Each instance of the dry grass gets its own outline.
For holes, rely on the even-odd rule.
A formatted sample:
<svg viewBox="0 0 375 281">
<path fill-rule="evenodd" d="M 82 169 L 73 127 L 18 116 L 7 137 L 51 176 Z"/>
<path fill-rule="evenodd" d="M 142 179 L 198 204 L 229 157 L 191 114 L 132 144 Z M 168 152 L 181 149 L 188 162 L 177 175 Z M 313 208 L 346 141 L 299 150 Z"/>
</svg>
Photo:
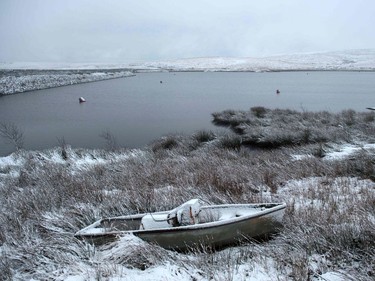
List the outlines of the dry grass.
<svg viewBox="0 0 375 281">
<path fill-rule="evenodd" d="M 184 268 L 196 268 L 204 278 L 215 278 L 221 271 L 223 280 L 232 280 L 239 272 L 245 276 L 254 269 L 254 264 L 260 264 L 265 268 L 276 268 L 281 275 L 280 280 L 308 280 L 328 270 L 343 270 L 360 280 L 374 279 L 375 271 L 372 258 L 375 254 L 375 231 L 374 152 L 364 150 L 344 160 L 330 160 L 313 156 L 315 150 L 328 148 L 328 144 L 315 143 L 296 147 L 292 146 L 269 149 L 248 148 L 238 143 L 238 135 L 215 135 L 209 132 L 200 132 L 191 136 L 169 136 L 153 143 L 149 148 L 142 151 L 119 150 L 115 152 L 65 149 L 66 157 L 62 157 L 60 148 L 43 152 L 19 152 L 16 156 L 26 160 L 19 171 L 13 167 L 3 167 L 0 185 L 0 247 L 2 280 L 43 279 L 55 279 L 65 269 L 69 268 L 73 272 L 82 272 L 82 268 L 93 268 L 98 280 L 118 273 L 118 266 L 142 269 L 172 261 Z M 175 254 L 146 244 L 130 247 L 127 255 L 99 258 L 98 252 L 106 249 L 97 249 L 72 237 L 76 231 L 101 217 L 170 209 L 192 197 L 198 197 L 209 203 L 232 203 L 286 201 L 288 205 L 284 229 L 276 238 L 267 243 L 259 244 L 251 242 L 241 247 L 231 248 L 221 252 L 193 253 L 189 257 Z M 340 116 L 318 113 L 320 124 L 342 123 L 345 117 L 346 126 L 351 123 L 350 132 L 361 132 L 374 126 L 367 115 L 344 111 Z M 77 166 L 78 161 L 90 158 L 94 164 Z M 298 160 L 294 159 L 291 155 L 304 153 L 311 156 Z M 304 112 L 300 117 L 309 119 L 318 117 L 313 113 Z M 345 134 L 337 134 L 333 139 L 344 143 Z M 281 119 L 289 120 L 288 114 L 281 112 Z M 264 115 L 261 119 L 267 119 L 270 113 L 267 109 Z M 300 179 L 305 179 L 306 187 L 300 184 Z M 358 123 L 361 118 L 367 125 Z"/>
</svg>

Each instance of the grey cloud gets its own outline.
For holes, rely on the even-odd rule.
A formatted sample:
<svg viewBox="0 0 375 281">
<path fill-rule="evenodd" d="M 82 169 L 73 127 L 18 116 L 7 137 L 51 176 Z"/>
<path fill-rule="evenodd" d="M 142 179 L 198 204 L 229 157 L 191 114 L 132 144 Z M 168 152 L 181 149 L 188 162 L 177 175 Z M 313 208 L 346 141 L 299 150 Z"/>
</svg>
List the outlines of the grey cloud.
<svg viewBox="0 0 375 281">
<path fill-rule="evenodd" d="M 262 56 L 285 53 L 323 51 L 359 48 L 375 48 L 375 39 L 372 29 L 375 25 L 374 12 L 375 3 L 371 0 L 353 1 L 326 1 L 322 0 L 312 1 L 291 0 L 279 1 L 244 1 L 238 0 L 226 1 L 218 0 L 214 1 L 202 0 L 183 1 L 161 0 L 157 1 L 75 0 L 56 1 L 36 0 L 1 0 L 0 5 L 0 61 L 53 61 L 76 62 L 121 62 L 147 60 L 169 59 L 182 57 L 223 56 Z"/>
</svg>

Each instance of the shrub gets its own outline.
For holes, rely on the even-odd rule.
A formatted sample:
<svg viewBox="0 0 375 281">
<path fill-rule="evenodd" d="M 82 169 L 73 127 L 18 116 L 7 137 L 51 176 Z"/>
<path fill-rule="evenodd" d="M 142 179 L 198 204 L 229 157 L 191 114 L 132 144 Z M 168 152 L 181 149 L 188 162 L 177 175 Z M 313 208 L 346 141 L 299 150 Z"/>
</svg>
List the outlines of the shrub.
<svg viewBox="0 0 375 281">
<path fill-rule="evenodd" d="M 206 142 L 208 142 L 214 140 L 216 138 L 215 134 L 211 131 L 207 131 L 203 130 L 194 134 L 194 139 L 201 143 Z"/>
<path fill-rule="evenodd" d="M 343 121 L 346 125 L 351 126 L 355 124 L 355 116 L 356 114 L 354 110 L 348 109 L 350 110 L 343 110 L 341 114 L 342 114 Z"/>
<path fill-rule="evenodd" d="M 238 136 L 234 135 L 226 135 L 220 139 L 220 147 L 226 149 L 235 150 L 239 150 L 242 144 L 242 138 Z"/>
<path fill-rule="evenodd" d="M 322 158 L 326 155 L 324 147 L 322 143 L 319 143 L 319 144 L 315 150 L 313 151 L 313 155 L 318 158 Z"/>
<path fill-rule="evenodd" d="M 266 109 L 262 107 L 254 107 L 248 112 L 239 111 L 235 113 L 233 111 L 217 113 L 219 124 L 228 124 L 233 132 L 242 136 L 244 145 L 245 144 L 267 148 L 276 148 L 281 146 L 300 145 L 323 142 L 328 142 L 345 141 L 350 142 L 359 139 L 367 139 L 375 130 L 374 124 L 367 122 L 371 117 L 358 114 L 353 110 L 345 110 L 338 114 L 330 113 L 326 111 L 318 112 L 299 112 L 292 110 L 277 109 L 273 110 Z M 263 118 L 251 117 L 252 115 L 263 116 L 267 113 L 267 118 Z"/>
<path fill-rule="evenodd" d="M 267 109 L 261 106 L 256 106 L 258 107 L 254 107 L 250 108 L 251 111 L 254 115 L 255 116 L 259 118 L 264 118 L 267 112 Z"/>
<path fill-rule="evenodd" d="M 0 122 L 0 137 L 2 137 L 9 143 L 13 145 L 17 151 L 23 148 L 24 142 L 23 130 L 19 129 L 17 125 L 13 123 L 6 123 Z"/>
<path fill-rule="evenodd" d="M 168 136 L 166 137 L 161 139 L 155 142 L 151 145 L 153 153 L 161 150 L 170 150 L 178 146 L 178 142 L 175 136 Z"/>
<path fill-rule="evenodd" d="M 369 123 L 374 122 L 375 120 L 375 113 L 373 112 L 368 112 L 370 113 L 365 113 L 363 117 L 364 122 Z"/>
<path fill-rule="evenodd" d="M 248 120 L 246 112 L 242 111 L 228 110 L 223 110 L 225 111 L 212 113 L 213 118 L 212 122 L 216 125 L 223 126 L 229 126 L 227 125 L 235 126 Z"/>
<path fill-rule="evenodd" d="M 58 143 L 61 148 L 61 155 L 64 160 L 67 160 L 68 159 L 67 146 L 66 142 L 64 137 L 57 139 Z"/>
<path fill-rule="evenodd" d="M 107 131 L 102 132 L 99 136 L 104 139 L 106 144 L 106 148 L 108 151 L 112 151 L 112 152 L 117 150 L 118 148 L 117 141 L 115 137 L 110 131 L 106 130 Z"/>
</svg>

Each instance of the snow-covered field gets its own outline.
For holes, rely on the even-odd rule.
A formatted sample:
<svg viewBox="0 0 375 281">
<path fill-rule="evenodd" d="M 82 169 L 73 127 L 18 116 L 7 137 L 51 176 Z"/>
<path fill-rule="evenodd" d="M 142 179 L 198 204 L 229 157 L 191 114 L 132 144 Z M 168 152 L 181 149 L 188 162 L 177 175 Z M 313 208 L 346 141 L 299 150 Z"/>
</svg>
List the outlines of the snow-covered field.
<svg viewBox="0 0 375 281">
<path fill-rule="evenodd" d="M 277 71 L 375 71 L 375 50 L 369 49 L 367 50 L 356 50 L 336 52 L 302 54 L 280 55 L 276 56 L 253 58 L 244 58 L 212 57 L 180 59 L 164 61 L 133 63 L 102 64 L 88 63 L 24 63 L 20 62 L 8 63 L 0 63 L 0 94 L 8 94 L 86 82 L 96 81 L 106 79 L 128 76 L 135 72 L 168 71 L 252 71 L 256 72 Z M 65 70 L 61 73 L 35 75 L 30 75 L 26 72 L 20 75 L 16 75 L 8 70 Z M 69 74 L 64 73 L 69 70 L 89 70 L 93 73 Z M 7 70 L 9 72 L 3 71 L 1 75 L 1 70 Z"/>
</svg>

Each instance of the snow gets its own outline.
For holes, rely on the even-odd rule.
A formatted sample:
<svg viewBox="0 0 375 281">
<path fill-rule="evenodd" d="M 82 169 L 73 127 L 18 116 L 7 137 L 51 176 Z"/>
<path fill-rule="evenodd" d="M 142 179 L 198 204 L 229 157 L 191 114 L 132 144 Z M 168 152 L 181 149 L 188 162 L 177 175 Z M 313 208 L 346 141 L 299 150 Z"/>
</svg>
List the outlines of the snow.
<svg viewBox="0 0 375 281">
<path fill-rule="evenodd" d="M 146 152 L 139 149 L 128 150 L 122 153 L 114 153 L 106 152 L 105 158 L 101 150 L 74 150 L 68 145 L 66 149 L 68 156 L 68 160 L 63 160 L 61 153 L 60 148 L 56 148 L 43 151 L 44 152 L 34 151 L 24 152 L 28 158 L 32 158 L 45 163 L 51 163 L 63 165 L 69 165 L 70 169 L 69 170 L 72 175 L 74 175 L 82 171 L 87 170 L 96 165 L 102 165 L 132 158 L 137 158 L 142 157 Z M 19 176 L 19 171 L 26 162 L 26 157 L 19 153 L 13 153 L 4 157 L 0 157 L 0 177 L 15 177 Z"/>
<path fill-rule="evenodd" d="M 0 157 L 0 169 L 4 169 L 7 166 L 21 166 L 24 162 L 25 160 L 21 157 L 16 157 L 18 156 L 14 153 L 12 154 L 4 157 Z"/>
<path fill-rule="evenodd" d="M 142 251 L 149 249 L 149 245 L 135 236 L 129 234 L 123 236 L 120 240 L 105 248 L 98 248 L 92 251 L 89 261 L 83 261 L 75 263 L 57 273 L 51 273 L 51 280 L 66 280 L 70 281 L 97 280 L 101 277 L 105 280 L 135 281 L 158 280 L 194 280 L 201 281 L 212 280 L 192 263 L 182 263 L 187 259 L 195 261 L 200 257 L 162 251 L 160 255 L 171 255 L 170 261 L 161 264 L 158 260 L 152 261 L 152 265 L 144 270 L 122 266 L 128 262 L 120 262 L 142 255 Z M 369 180 L 362 180 L 355 178 L 342 178 L 328 179 L 324 177 L 312 177 L 308 178 L 288 181 L 274 194 L 263 192 L 264 199 L 268 196 L 272 199 L 284 201 L 298 209 L 308 206 L 310 210 L 324 210 L 324 205 L 333 200 L 338 204 L 340 212 L 345 212 L 351 205 L 353 198 L 375 193 L 375 183 Z M 0 178 L 7 176 L 11 177 L 22 168 L 30 157 L 34 157 L 35 161 L 48 162 L 64 165 L 69 164 L 73 173 L 89 169 L 96 165 L 103 165 L 124 159 L 144 157 L 145 152 L 137 150 L 113 153 L 108 152 L 104 154 L 99 151 L 87 150 L 74 150 L 67 146 L 68 157 L 67 161 L 62 158 L 60 148 L 40 152 L 14 153 L 5 157 L 0 157 Z M 216 280 L 286 280 L 285 271 L 282 276 L 274 259 L 265 256 L 255 258 L 248 262 L 236 264 L 218 265 L 207 265 Z M 309 265 L 314 272 L 324 270 L 321 275 L 317 274 L 312 280 L 317 281 L 333 281 L 356 280 L 345 272 L 340 272 L 327 268 L 324 256 L 314 256 L 309 258 Z M 326 159 L 342 159 L 362 149 L 375 149 L 375 144 L 363 144 L 359 145 L 345 144 L 334 148 L 334 150 L 326 153 Z M 63 230 L 48 222 L 63 220 L 63 214 L 53 213 L 45 213 L 43 218 L 46 222 L 43 226 L 61 234 Z M 319 193 L 324 186 L 330 186 L 332 198 L 320 198 Z M 23 280 L 23 273 L 19 272 L 14 275 L 15 280 Z M 164 192 L 169 192 L 175 188 L 169 185 L 160 190 Z M 7 253 L 5 243 L 0 249 L 0 255 Z M 222 253 L 230 255 L 234 249 L 230 248 Z M 105 270 L 108 270 L 109 277 L 105 277 Z M 368 221 L 375 221 L 373 215 Z M 304 196 L 300 194 L 311 194 L 311 196 Z"/>
<path fill-rule="evenodd" d="M 364 151 L 375 149 L 375 144 L 354 145 L 351 144 L 347 144 L 339 148 L 338 149 L 338 150 L 330 152 L 325 155 L 325 159 L 331 160 L 338 159 L 342 159 L 347 157 L 353 154 L 362 150 L 366 150 Z"/>
<path fill-rule="evenodd" d="M 113 64 L 97 63 L 46 63 L 26 62 L 0 63 L 0 69 L 9 69 L 70 70 L 95 70 L 122 69 L 131 70 L 139 72 L 148 71 L 249 71 L 281 71 L 304 70 L 352 70 L 375 71 L 375 49 L 360 49 L 358 50 L 348 50 L 332 52 L 309 53 L 280 55 L 265 57 L 247 57 L 243 58 L 229 57 L 213 57 L 191 58 L 179 59 L 164 61 L 159 61 L 128 63 L 117 63 Z"/>
<path fill-rule="evenodd" d="M 348 277 L 346 275 L 336 272 L 329 272 L 322 274 L 320 278 L 317 280 L 326 281 L 344 281 L 348 280 Z"/>
<path fill-rule="evenodd" d="M 253 71 L 257 72 L 270 71 L 281 71 L 304 70 L 308 71 L 317 70 L 375 70 L 375 49 L 368 50 L 356 50 L 337 52 L 320 53 L 298 54 L 285 55 L 257 58 L 239 58 L 217 57 L 182 59 L 177 60 L 154 62 L 150 62 L 131 66 L 135 68 L 168 70 L 173 71 Z"/>
<path fill-rule="evenodd" d="M 366 151 L 375 150 L 375 144 L 345 144 L 337 145 L 331 144 L 332 148 L 325 152 L 324 160 L 333 160 L 344 159 L 349 157 L 354 154 L 362 151 Z M 312 157 L 314 157 L 313 155 L 305 154 L 293 154 L 292 153 L 291 158 L 296 161 L 301 160 Z"/>
<path fill-rule="evenodd" d="M 13 178 L 19 176 L 20 170 L 20 169 L 26 161 L 23 157 L 18 156 L 18 155 L 14 153 L 12 154 L 4 157 L 0 157 L 0 178 L 8 176 Z M 0 184 L 2 184 L 1 182 L 0 180 Z"/>
<path fill-rule="evenodd" d="M 341 202 L 340 211 L 344 212 L 348 210 L 352 207 L 351 202 L 353 198 L 363 196 L 364 191 L 375 193 L 375 183 L 369 180 L 360 180 L 356 178 L 337 177 L 337 178 L 329 180 L 331 197 L 329 198 L 315 196 L 321 192 L 322 187 L 328 184 L 327 179 L 323 177 L 312 177 L 310 178 L 306 178 L 302 180 L 289 180 L 282 188 L 281 195 L 279 195 L 289 206 L 293 204 L 296 209 L 304 208 L 307 206 L 311 209 L 321 210 L 328 206 L 331 203 L 336 202 L 334 203 Z M 307 196 L 302 194 L 311 194 L 311 196 Z"/>
<path fill-rule="evenodd" d="M 118 63 L 114 64 L 96 63 L 67 63 L 59 62 L 61 63 L 41 62 L 0 62 L 0 69 L 11 70 L 15 69 L 28 70 L 79 70 L 102 70 L 122 68 L 127 68 L 129 64 L 124 64 Z"/>
<path fill-rule="evenodd" d="M 112 270 L 117 272 L 104 280 L 115 280 L 123 281 L 127 280 L 138 281 L 154 281 L 175 280 L 188 281 L 195 280 L 199 281 L 218 280 L 245 280 L 254 281 L 261 280 L 266 281 L 279 280 L 279 274 L 276 269 L 274 262 L 271 258 L 266 258 L 261 261 L 238 265 L 232 263 L 224 265 L 225 267 L 217 265 L 212 265 L 211 273 L 215 279 L 204 277 L 200 270 L 194 267 L 182 263 L 178 260 L 187 258 L 193 261 L 200 258 L 183 254 L 168 252 L 172 259 L 162 264 L 156 264 L 144 270 L 124 267 L 120 265 L 122 261 L 126 260 L 135 254 L 142 255 L 141 251 L 145 250 L 146 243 L 133 235 L 129 234 L 121 237 L 118 243 L 114 243 L 101 251 L 96 252 L 93 261 L 96 264 L 101 264 L 103 268 L 109 267 L 109 263 L 116 262 L 118 265 Z M 87 267 L 80 268 L 81 273 L 66 274 L 57 280 L 73 281 L 88 280 L 86 281 L 97 280 L 98 269 Z M 224 254 L 230 256 L 234 250 L 230 249 L 224 251 Z"/>
<path fill-rule="evenodd" d="M 190 273 L 184 268 L 169 264 L 165 265 L 147 269 L 143 271 L 139 270 L 134 270 L 123 267 L 119 270 L 119 275 L 114 277 L 109 277 L 104 280 L 111 281 L 167 281 L 180 280 L 182 281 L 187 280 L 191 281 L 192 280 L 207 280 L 200 278 L 194 277 L 194 273 Z M 60 280 L 71 281 L 92 281 L 97 280 L 94 273 L 81 276 L 83 275 L 75 275 L 69 276 Z"/>
<path fill-rule="evenodd" d="M 2 75 L 0 75 L 0 94 L 9 94 L 20 93 L 22 92 L 36 90 L 49 88 L 96 81 L 130 76 L 134 75 L 129 71 L 125 71 L 89 72 L 78 73 L 65 71 L 60 73 L 45 71 L 41 73 L 32 71 L 26 71 L 19 75 L 18 73 L 6 72 Z"/>
<path fill-rule="evenodd" d="M 63 159 L 59 150 L 57 149 L 47 150 L 46 154 L 42 154 L 46 161 L 51 161 L 55 163 L 64 164 L 70 164 L 70 170 L 73 174 L 77 172 L 89 169 L 93 166 L 98 165 L 104 165 L 110 163 L 128 159 L 133 158 L 141 157 L 145 152 L 139 149 L 130 150 L 123 153 L 113 153 L 107 152 L 107 155 L 104 157 L 99 150 L 84 150 L 81 152 L 77 150 L 73 150 L 69 145 L 66 149 L 68 155 L 68 159 L 66 160 Z"/>
</svg>

